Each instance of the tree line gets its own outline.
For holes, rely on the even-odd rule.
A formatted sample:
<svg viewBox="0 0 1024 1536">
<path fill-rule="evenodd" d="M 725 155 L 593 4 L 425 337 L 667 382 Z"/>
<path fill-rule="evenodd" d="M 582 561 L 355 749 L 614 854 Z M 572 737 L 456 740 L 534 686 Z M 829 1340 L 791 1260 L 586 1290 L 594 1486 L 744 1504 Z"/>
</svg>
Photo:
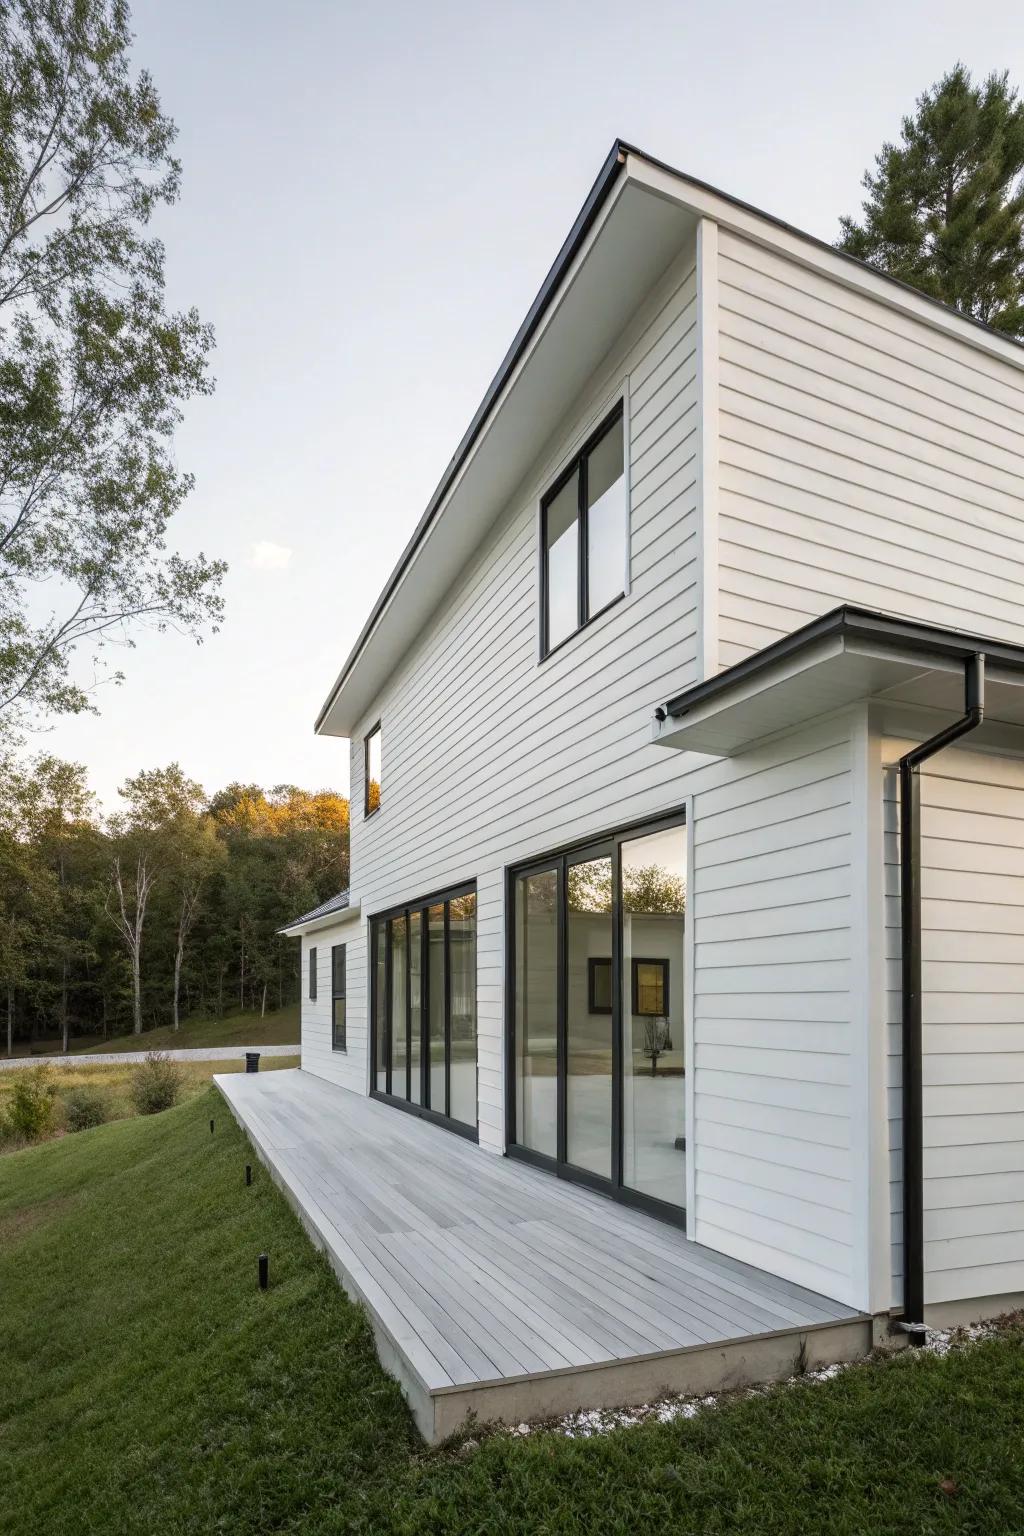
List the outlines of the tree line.
<svg viewBox="0 0 1024 1536">
<path fill-rule="evenodd" d="M 0 764 L 0 992 L 8 1054 L 22 1040 L 57 1036 L 64 1051 L 75 1036 L 108 1036 L 167 1024 L 176 1029 L 189 1014 L 222 1017 L 235 1010 L 280 1008 L 298 997 L 298 947 L 276 931 L 286 922 L 348 885 L 348 800 L 339 793 L 233 783 L 211 797 L 176 764 L 140 772 L 121 786 L 122 809 L 103 816 L 81 765 L 43 754 L 25 764 L 10 758 Z"/>
</svg>

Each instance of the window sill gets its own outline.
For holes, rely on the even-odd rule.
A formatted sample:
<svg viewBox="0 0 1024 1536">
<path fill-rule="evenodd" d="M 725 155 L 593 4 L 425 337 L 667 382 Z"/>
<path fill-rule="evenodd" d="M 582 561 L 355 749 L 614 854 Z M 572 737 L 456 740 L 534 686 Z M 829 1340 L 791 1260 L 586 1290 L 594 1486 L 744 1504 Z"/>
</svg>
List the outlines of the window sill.
<svg viewBox="0 0 1024 1536">
<path fill-rule="evenodd" d="M 594 614 L 589 617 L 586 622 L 540 656 L 539 665 L 543 665 L 548 660 L 562 651 L 580 636 L 588 631 L 606 615 L 617 607 L 628 596 L 627 592 L 622 592 Z"/>
</svg>

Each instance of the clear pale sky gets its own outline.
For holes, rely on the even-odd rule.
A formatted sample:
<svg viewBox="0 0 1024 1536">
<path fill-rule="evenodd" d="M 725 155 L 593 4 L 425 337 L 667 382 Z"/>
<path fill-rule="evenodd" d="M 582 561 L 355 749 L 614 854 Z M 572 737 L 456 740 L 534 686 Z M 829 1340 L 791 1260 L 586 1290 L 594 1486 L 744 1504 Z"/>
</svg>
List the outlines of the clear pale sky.
<svg viewBox="0 0 1024 1536">
<path fill-rule="evenodd" d="M 821 237 L 834 239 L 839 214 L 859 208 L 861 174 L 917 95 L 960 57 L 977 74 L 1004 67 L 1024 86 L 1024 38 L 1019 1 L 870 0 L 853 5 L 554 0 L 487 6 L 459 2 L 353 4 L 348 0 L 135 0 L 136 59 L 151 72 L 179 130 L 185 194 L 158 226 L 166 242 L 171 302 L 196 305 L 217 330 L 216 396 L 195 403 L 176 441 L 178 460 L 198 478 L 192 500 L 175 521 L 175 543 L 228 559 L 226 624 L 199 649 L 179 636 L 143 634 L 125 657 L 126 684 L 99 690 L 100 717 L 66 721 L 32 744 L 84 762 L 108 805 L 125 775 L 176 759 L 211 792 L 233 779 L 347 789 L 347 747 L 311 733 L 315 715 L 525 312 L 616 135 Z"/>
</svg>

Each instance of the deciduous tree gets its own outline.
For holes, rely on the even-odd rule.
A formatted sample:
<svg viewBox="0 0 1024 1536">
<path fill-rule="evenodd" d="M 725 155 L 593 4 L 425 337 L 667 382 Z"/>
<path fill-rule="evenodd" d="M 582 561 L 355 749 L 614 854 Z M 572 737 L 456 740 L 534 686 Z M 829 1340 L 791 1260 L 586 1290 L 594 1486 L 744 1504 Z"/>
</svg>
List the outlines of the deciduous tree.
<svg viewBox="0 0 1024 1536">
<path fill-rule="evenodd" d="M 97 655 L 111 640 L 130 645 L 137 625 L 175 626 L 196 638 L 220 617 L 223 564 L 202 554 L 186 557 L 167 547 L 168 525 L 193 483 L 174 463 L 170 447 L 183 402 L 212 388 L 207 365 L 213 334 L 193 309 L 173 313 L 164 300 L 164 249 L 148 228 L 155 209 L 177 199 L 181 167 L 172 152 L 175 132 L 148 74 L 131 71 L 128 11 L 122 0 L 12 0 L 0 7 L 0 730 L 8 734 L 36 714 L 91 709 L 90 692 L 71 669 L 72 656 L 84 645 Z"/>
</svg>

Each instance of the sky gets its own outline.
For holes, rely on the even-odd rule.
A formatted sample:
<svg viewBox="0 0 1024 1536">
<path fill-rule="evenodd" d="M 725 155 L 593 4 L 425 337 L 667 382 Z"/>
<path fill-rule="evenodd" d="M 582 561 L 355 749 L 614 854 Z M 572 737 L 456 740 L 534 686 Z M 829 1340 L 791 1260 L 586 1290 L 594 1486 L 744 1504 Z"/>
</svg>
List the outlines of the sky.
<svg viewBox="0 0 1024 1536">
<path fill-rule="evenodd" d="M 921 92 L 960 58 L 978 75 L 1002 68 L 1024 86 L 1024 36 L 1018 0 L 809 3 L 535 0 L 491 6 L 443 0 L 355 5 L 346 0 L 135 0 L 136 54 L 178 125 L 185 186 L 179 204 L 160 215 L 172 305 L 195 305 L 217 330 L 216 395 L 191 403 L 174 445 L 178 462 L 196 476 L 196 490 L 172 525 L 174 545 L 228 560 L 224 627 L 200 647 L 176 634 L 140 633 L 135 650 L 113 656 L 128 680 L 95 692 L 100 714 L 61 721 L 31 745 L 82 762 L 108 809 L 125 776 L 176 760 L 211 792 L 234 780 L 348 790 L 348 746 L 312 733 L 316 715 L 617 135 L 825 240 L 836 238 L 839 215 L 859 209 L 861 175 Z"/>
</svg>

